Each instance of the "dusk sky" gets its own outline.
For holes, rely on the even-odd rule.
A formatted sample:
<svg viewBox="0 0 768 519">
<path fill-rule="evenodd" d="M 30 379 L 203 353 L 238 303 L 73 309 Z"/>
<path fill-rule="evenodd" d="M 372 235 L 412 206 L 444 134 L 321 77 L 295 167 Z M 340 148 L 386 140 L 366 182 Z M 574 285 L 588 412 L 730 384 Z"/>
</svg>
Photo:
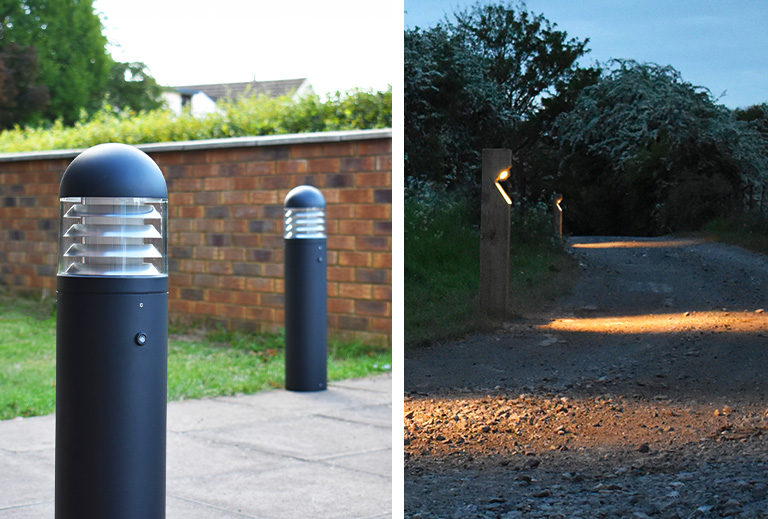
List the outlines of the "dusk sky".
<svg viewBox="0 0 768 519">
<path fill-rule="evenodd" d="M 763 0 L 743 0 L 735 3 L 709 0 L 634 0 L 630 1 L 608 0 L 528 0 L 526 4 L 529 11 L 540 14 L 573 37 L 583 40 L 589 38 L 590 53 L 580 62 L 584 65 L 620 58 L 672 66 L 679 71 L 685 81 L 708 88 L 718 102 L 732 108 L 768 102 L 768 4 Z M 405 28 L 431 27 L 452 14 L 474 4 L 475 0 L 405 0 Z"/>
</svg>

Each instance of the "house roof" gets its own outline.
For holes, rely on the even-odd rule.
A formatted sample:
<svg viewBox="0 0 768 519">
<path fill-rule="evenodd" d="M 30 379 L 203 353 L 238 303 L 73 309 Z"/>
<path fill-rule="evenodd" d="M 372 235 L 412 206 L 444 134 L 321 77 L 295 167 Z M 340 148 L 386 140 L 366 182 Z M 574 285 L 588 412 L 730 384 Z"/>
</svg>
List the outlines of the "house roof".
<svg viewBox="0 0 768 519">
<path fill-rule="evenodd" d="M 206 85 L 190 85 L 171 87 L 176 91 L 184 93 L 193 92 L 203 92 L 210 98 L 215 101 L 219 99 L 226 98 L 232 99 L 243 96 L 247 93 L 250 95 L 258 95 L 262 94 L 271 97 L 276 97 L 290 95 L 301 89 L 307 82 L 306 78 L 266 81 L 255 81 L 239 83 L 208 84 Z"/>
</svg>

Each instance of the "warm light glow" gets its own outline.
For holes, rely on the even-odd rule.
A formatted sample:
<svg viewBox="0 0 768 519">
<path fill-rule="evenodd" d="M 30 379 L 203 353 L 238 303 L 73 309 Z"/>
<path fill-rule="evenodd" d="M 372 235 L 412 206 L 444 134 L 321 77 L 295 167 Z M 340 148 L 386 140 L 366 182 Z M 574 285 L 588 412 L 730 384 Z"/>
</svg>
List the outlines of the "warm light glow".
<svg viewBox="0 0 768 519">
<path fill-rule="evenodd" d="M 710 404 L 677 405 L 663 401 L 646 402 L 622 397 L 560 398 L 548 396 L 524 395 L 519 396 L 464 394 L 446 398 L 408 398 L 404 404 L 404 432 L 407 463 L 416 465 L 423 460 L 441 460 L 463 464 L 471 459 L 499 455 L 506 456 L 512 467 L 523 465 L 529 453 L 551 453 L 555 451 L 588 449 L 599 452 L 611 447 L 626 452 L 646 443 L 655 451 L 669 448 L 668 440 L 659 435 L 660 430 L 675 431 L 675 441 L 683 444 L 700 441 L 704 437 L 721 437 L 723 415 L 714 413 Z M 744 428 L 753 409 L 746 408 L 732 413 L 728 418 L 729 422 Z M 596 426 L 611 421 L 612 427 Z M 646 424 L 641 428 L 635 427 L 639 423 Z"/>
<path fill-rule="evenodd" d="M 623 248 L 653 248 L 676 247 L 685 247 L 703 244 L 709 240 L 703 239 L 680 239 L 678 240 L 668 240 L 660 241 L 656 240 L 650 241 L 641 240 L 627 241 L 597 242 L 599 243 L 577 243 L 572 245 L 573 248 L 590 249 Z"/>
<path fill-rule="evenodd" d="M 502 170 L 496 178 L 495 185 L 508 205 L 512 205 L 513 203 L 511 199 L 504 189 L 500 183 L 509 179 L 510 175 L 509 168 Z"/>
<path fill-rule="evenodd" d="M 556 206 L 558 210 L 562 212 L 562 207 L 561 209 L 560 203 L 562 202 L 563 198 L 564 197 L 560 196 L 555 200 L 555 206 Z"/>
<path fill-rule="evenodd" d="M 690 331 L 721 333 L 749 333 L 760 332 L 768 330 L 768 318 L 765 313 L 716 311 L 700 312 L 693 312 L 661 314 L 583 318 L 563 318 L 554 320 L 548 324 L 539 326 L 540 329 L 567 332 L 605 333 L 618 334 L 659 333 L 676 333 Z"/>
<path fill-rule="evenodd" d="M 508 205 L 512 205 L 512 201 L 498 181 L 495 184 L 497 188 Z"/>
</svg>

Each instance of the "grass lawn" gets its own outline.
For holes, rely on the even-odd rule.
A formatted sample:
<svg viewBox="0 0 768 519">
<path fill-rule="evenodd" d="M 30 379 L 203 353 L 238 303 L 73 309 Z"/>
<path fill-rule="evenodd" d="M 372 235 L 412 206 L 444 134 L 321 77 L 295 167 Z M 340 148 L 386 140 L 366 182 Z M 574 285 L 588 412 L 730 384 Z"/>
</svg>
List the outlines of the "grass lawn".
<svg viewBox="0 0 768 519">
<path fill-rule="evenodd" d="M 194 330 L 171 330 L 168 354 L 168 400 L 175 400 L 254 392 L 284 386 L 284 346 L 282 335 L 255 335 Z M 51 300 L 42 302 L 0 294 L 0 419 L 49 414 L 55 411 L 55 303 Z M 329 344 L 328 381 L 366 376 L 391 370 L 392 357 L 390 348 L 369 346 L 358 343 L 344 343 L 332 340 Z"/>
</svg>

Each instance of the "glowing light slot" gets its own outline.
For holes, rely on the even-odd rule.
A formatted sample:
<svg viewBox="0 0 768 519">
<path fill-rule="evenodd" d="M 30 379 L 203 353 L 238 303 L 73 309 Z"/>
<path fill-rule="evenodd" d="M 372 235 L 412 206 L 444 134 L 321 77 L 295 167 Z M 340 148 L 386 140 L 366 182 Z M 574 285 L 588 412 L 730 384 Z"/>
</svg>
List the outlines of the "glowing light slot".
<svg viewBox="0 0 768 519">
<path fill-rule="evenodd" d="M 513 203 L 510 197 L 507 193 L 501 183 L 510 180 L 510 175 L 509 168 L 508 168 L 501 171 L 497 177 L 495 181 L 495 185 L 508 205 L 512 205 Z"/>
<path fill-rule="evenodd" d="M 323 208 L 293 208 L 291 209 L 286 209 L 284 216 L 284 238 L 325 238 L 325 212 Z"/>
<path fill-rule="evenodd" d="M 165 237 L 167 199 L 129 198 L 61 198 L 61 224 L 59 270 L 59 275 L 98 276 L 159 276 L 167 274 L 167 248 Z"/>
</svg>

